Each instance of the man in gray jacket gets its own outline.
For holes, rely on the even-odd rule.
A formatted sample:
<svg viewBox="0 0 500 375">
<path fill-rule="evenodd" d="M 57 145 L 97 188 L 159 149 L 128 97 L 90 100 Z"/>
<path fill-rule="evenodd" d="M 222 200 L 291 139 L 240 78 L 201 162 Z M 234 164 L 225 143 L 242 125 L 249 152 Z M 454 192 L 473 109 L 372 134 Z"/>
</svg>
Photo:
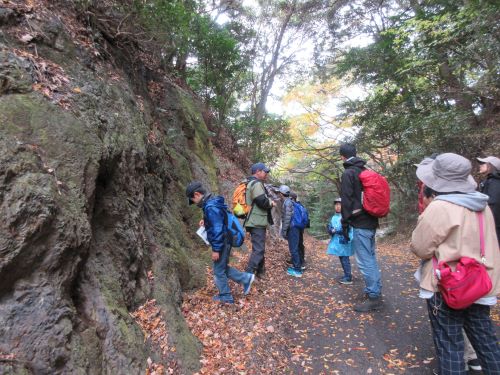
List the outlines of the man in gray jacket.
<svg viewBox="0 0 500 375">
<path fill-rule="evenodd" d="M 295 277 L 302 277 L 301 258 L 300 260 L 299 249 L 300 229 L 293 225 L 292 219 L 294 212 L 294 203 L 290 197 L 290 188 L 285 185 L 280 185 L 279 191 L 283 200 L 282 221 L 281 236 L 288 241 L 289 249 L 292 261 L 292 266 L 287 269 L 288 275 Z"/>
</svg>

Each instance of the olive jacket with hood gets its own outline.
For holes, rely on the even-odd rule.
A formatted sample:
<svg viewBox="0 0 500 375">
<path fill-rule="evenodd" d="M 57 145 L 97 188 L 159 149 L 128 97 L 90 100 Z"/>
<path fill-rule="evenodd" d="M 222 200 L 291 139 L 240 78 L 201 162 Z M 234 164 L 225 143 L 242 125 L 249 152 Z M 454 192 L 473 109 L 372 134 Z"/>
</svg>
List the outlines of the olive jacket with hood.
<svg viewBox="0 0 500 375">
<path fill-rule="evenodd" d="M 343 225 L 348 224 L 355 228 L 366 229 L 376 229 L 378 226 L 378 218 L 371 215 L 362 209 L 362 192 L 363 188 L 358 176 L 365 168 L 366 161 L 357 157 L 351 157 L 343 163 L 345 170 L 342 175 L 341 180 L 341 192 L 342 208 L 341 212 Z"/>
<path fill-rule="evenodd" d="M 244 223 L 245 228 L 266 228 L 268 224 L 273 226 L 273 221 L 271 213 L 272 205 L 272 201 L 268 196 L 265 188 L 263 182 L 252 176 L 247 178 L 246 200 L 246 204 L 251 207 L 248 215 Z"/>
<path fill-rule="evenodd" d="M 411 250 L 421 259 L 429 260 L 422 265 L 420 281 L 420 287 L 425 290 L 433 292 L 438 291 L 436 278 L 433 270 L 432 257 L 436 256 L 437 260 L 447 262 L 453 267 L 462 256 L 473 258 L 481 263 L 479 225 L 476 212 L 482 211 L 484 216 L 485 265 L 493 285 L 491 292 L 486 297 L 493 297 L 500 292 L 500 255 L 493 216 L 491 211 L 487 204 L 488 196 L 478 192 L 472 193 L 438 195 L 429 205 L 420 216 L 416 227 L 412 234 Z"/>
</svg>

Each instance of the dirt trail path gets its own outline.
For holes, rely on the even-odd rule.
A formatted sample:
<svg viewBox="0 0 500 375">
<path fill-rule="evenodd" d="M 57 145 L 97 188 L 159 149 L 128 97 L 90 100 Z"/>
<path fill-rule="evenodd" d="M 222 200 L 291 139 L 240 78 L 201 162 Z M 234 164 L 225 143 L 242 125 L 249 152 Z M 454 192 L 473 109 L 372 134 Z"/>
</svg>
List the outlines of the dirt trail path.
<svg viewBox="0 0 500 375">
<path fill-rule="evenodd" d="M 354 267 L 354 284 L 347 286 L 335 282 L 336 276 L 342 274 L 338 258 L 324 254 L 325 245 L 312 240 L 311 244 L 316 251 L 310 250 L 310 266 L 303 281 L 304 287 L 296 285 L 298 292 L 296 308 L 303 311 L 296 317 L 294 324 L 295 333 L 294 342 L 299 359 L 294 357 L 292 372 L 299 373 L 302 367 L 310 373 L 317 374 L 387 374 L 391 373 L 420 374 L 430 373 L 434 362 L 434 352 L 425 304 L 417 296 L 417 289 L 412 275 L 418 264 L 412 255 L 405 251 L 406 244 L 386 244 L 378 246 L 378 258 L 382 271 L 383 283 L 384 307 L 381 311 L 373 313 L 357 313 L 352 310 L 353 305 L 363 300 L 364 282 L 358 270 Z"/>
<path fill-rule="evenodd" d="M 430 374 L 435 364 L 435 357 L 425 303 L 417 295 L 417 287 L 412 276 L 419 262 L 408 251 L 408 244 L 403 241 L 378 245 L 378 256 L 382 271 L 385 307 L 381 312 L 359 314 L 352 311 L 352 306 L 362 300 L 364 283 L 358 270 L 354 265 L 354 284 L 349 286 L 341 285 L 334 280 L 342 271 L 337 257 L 325 255 L 326 244 L 306 236 L 306 257 L 308 268 L 300 280 L 286 276 L 286 260 L 289 256 L 286 243 L 281 241 L 267 244 L 266 277 L 256 282 L 250 295 L 244 299 L 239 286 L 231 284 L 237 304 L 230 306 L 217 306 L 210 299 L 216 293 L 211 276 L 207 270 L 207 288 L 185 296 L 183 311 L 193 332 L 199 337 L 204 347 L 201 374 L 426 374 Z M 244 268 L 248 254 L 235 252 L 233 264 L 240 269 Z M 493 317 L 500 332 L 498 310 L 494 310 Z"/>
</svg>

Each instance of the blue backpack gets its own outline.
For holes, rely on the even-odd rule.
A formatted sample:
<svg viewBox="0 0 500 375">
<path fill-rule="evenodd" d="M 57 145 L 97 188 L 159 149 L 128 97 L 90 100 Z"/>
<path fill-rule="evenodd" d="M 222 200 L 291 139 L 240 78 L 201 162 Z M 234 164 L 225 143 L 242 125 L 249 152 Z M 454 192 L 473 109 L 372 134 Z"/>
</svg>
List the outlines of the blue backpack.
<svg viewBox="0 0 500 375">
<path fill-rule="evenodd" d="M 309 216 L 306 208 L 299 203 L 297 202 L 293 202 L 293 205 L 294 209 L 292 218 L 291 223 L 292 226 L 297 228 L 300 229 L 305 229 L 307 226 L 309 222 Z"/>
<path fill-rule="evenodd" d="M 244 241 L 245 237 L 245 232 L 238 219 L 238 218 L 229 211 L 226 211 L 227 228 L 231 238 L 231 247 L 241 247 Z"/>
</svg>

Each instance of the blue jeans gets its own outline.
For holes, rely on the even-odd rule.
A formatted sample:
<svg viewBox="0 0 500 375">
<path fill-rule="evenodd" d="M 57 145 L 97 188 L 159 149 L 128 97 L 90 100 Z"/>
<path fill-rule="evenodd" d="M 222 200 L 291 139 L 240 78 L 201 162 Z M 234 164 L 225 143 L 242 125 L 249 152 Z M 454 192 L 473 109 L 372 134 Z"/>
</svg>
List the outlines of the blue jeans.
<svg viewBox="0 0 500 375">
<path fill-rule="evenodd" d="M 299 251 L 300 229 L 295 227 L 291 226 L 288 231 L 287 237 L 291 257 L 294 270 L 301 272 L 301 267 L 302 265 L 300 256 Z"/>
<path fill-rule="evenodd" d="M 229 279 L 243 285 L 249 281 L 251 274 L 243 272 L 229 266 L 228 266 L 231 249 L 231 245 L 226 241 L 223 250 L 219 252 L 219 260 L 213 263 L 213 271 L 215 284 L 219 292 L 219 296 L 222 301 L 234 301 L 228 283 Z"/>
<path fill-rule="evenodd" d="M 351 265 L 350 261 L 349 256 L 339 256 L 339 259 L 344 272 L 344 278 L 349 279 L 347 280 L 352 280 Z"/>
<path fill-rule="evenodd" d="M 454 310 L 447 306 L 440 293 L 436 293 L 434 297 L 427 299 L 428 312 L 431 324 L 433 337 L 439 364 L 439 375 L 466 375 L 464 359 L 464 342 L 463 329 L 476 352 L 485 375 L 500 374 L 500 348 L 490 316 L 490 306 L 475 304 L 461 310 Z"/>
<path fill-rule="evenodd" d="M 369 229 L 353 228 L 353 234 L 352 245 L 358 267 L 364 278 L 365 286 L 364 292 L 371 298 L 380 297 L 382 288 L 380 272 L 375 253 L 375 229 Z"/>
</svg>

